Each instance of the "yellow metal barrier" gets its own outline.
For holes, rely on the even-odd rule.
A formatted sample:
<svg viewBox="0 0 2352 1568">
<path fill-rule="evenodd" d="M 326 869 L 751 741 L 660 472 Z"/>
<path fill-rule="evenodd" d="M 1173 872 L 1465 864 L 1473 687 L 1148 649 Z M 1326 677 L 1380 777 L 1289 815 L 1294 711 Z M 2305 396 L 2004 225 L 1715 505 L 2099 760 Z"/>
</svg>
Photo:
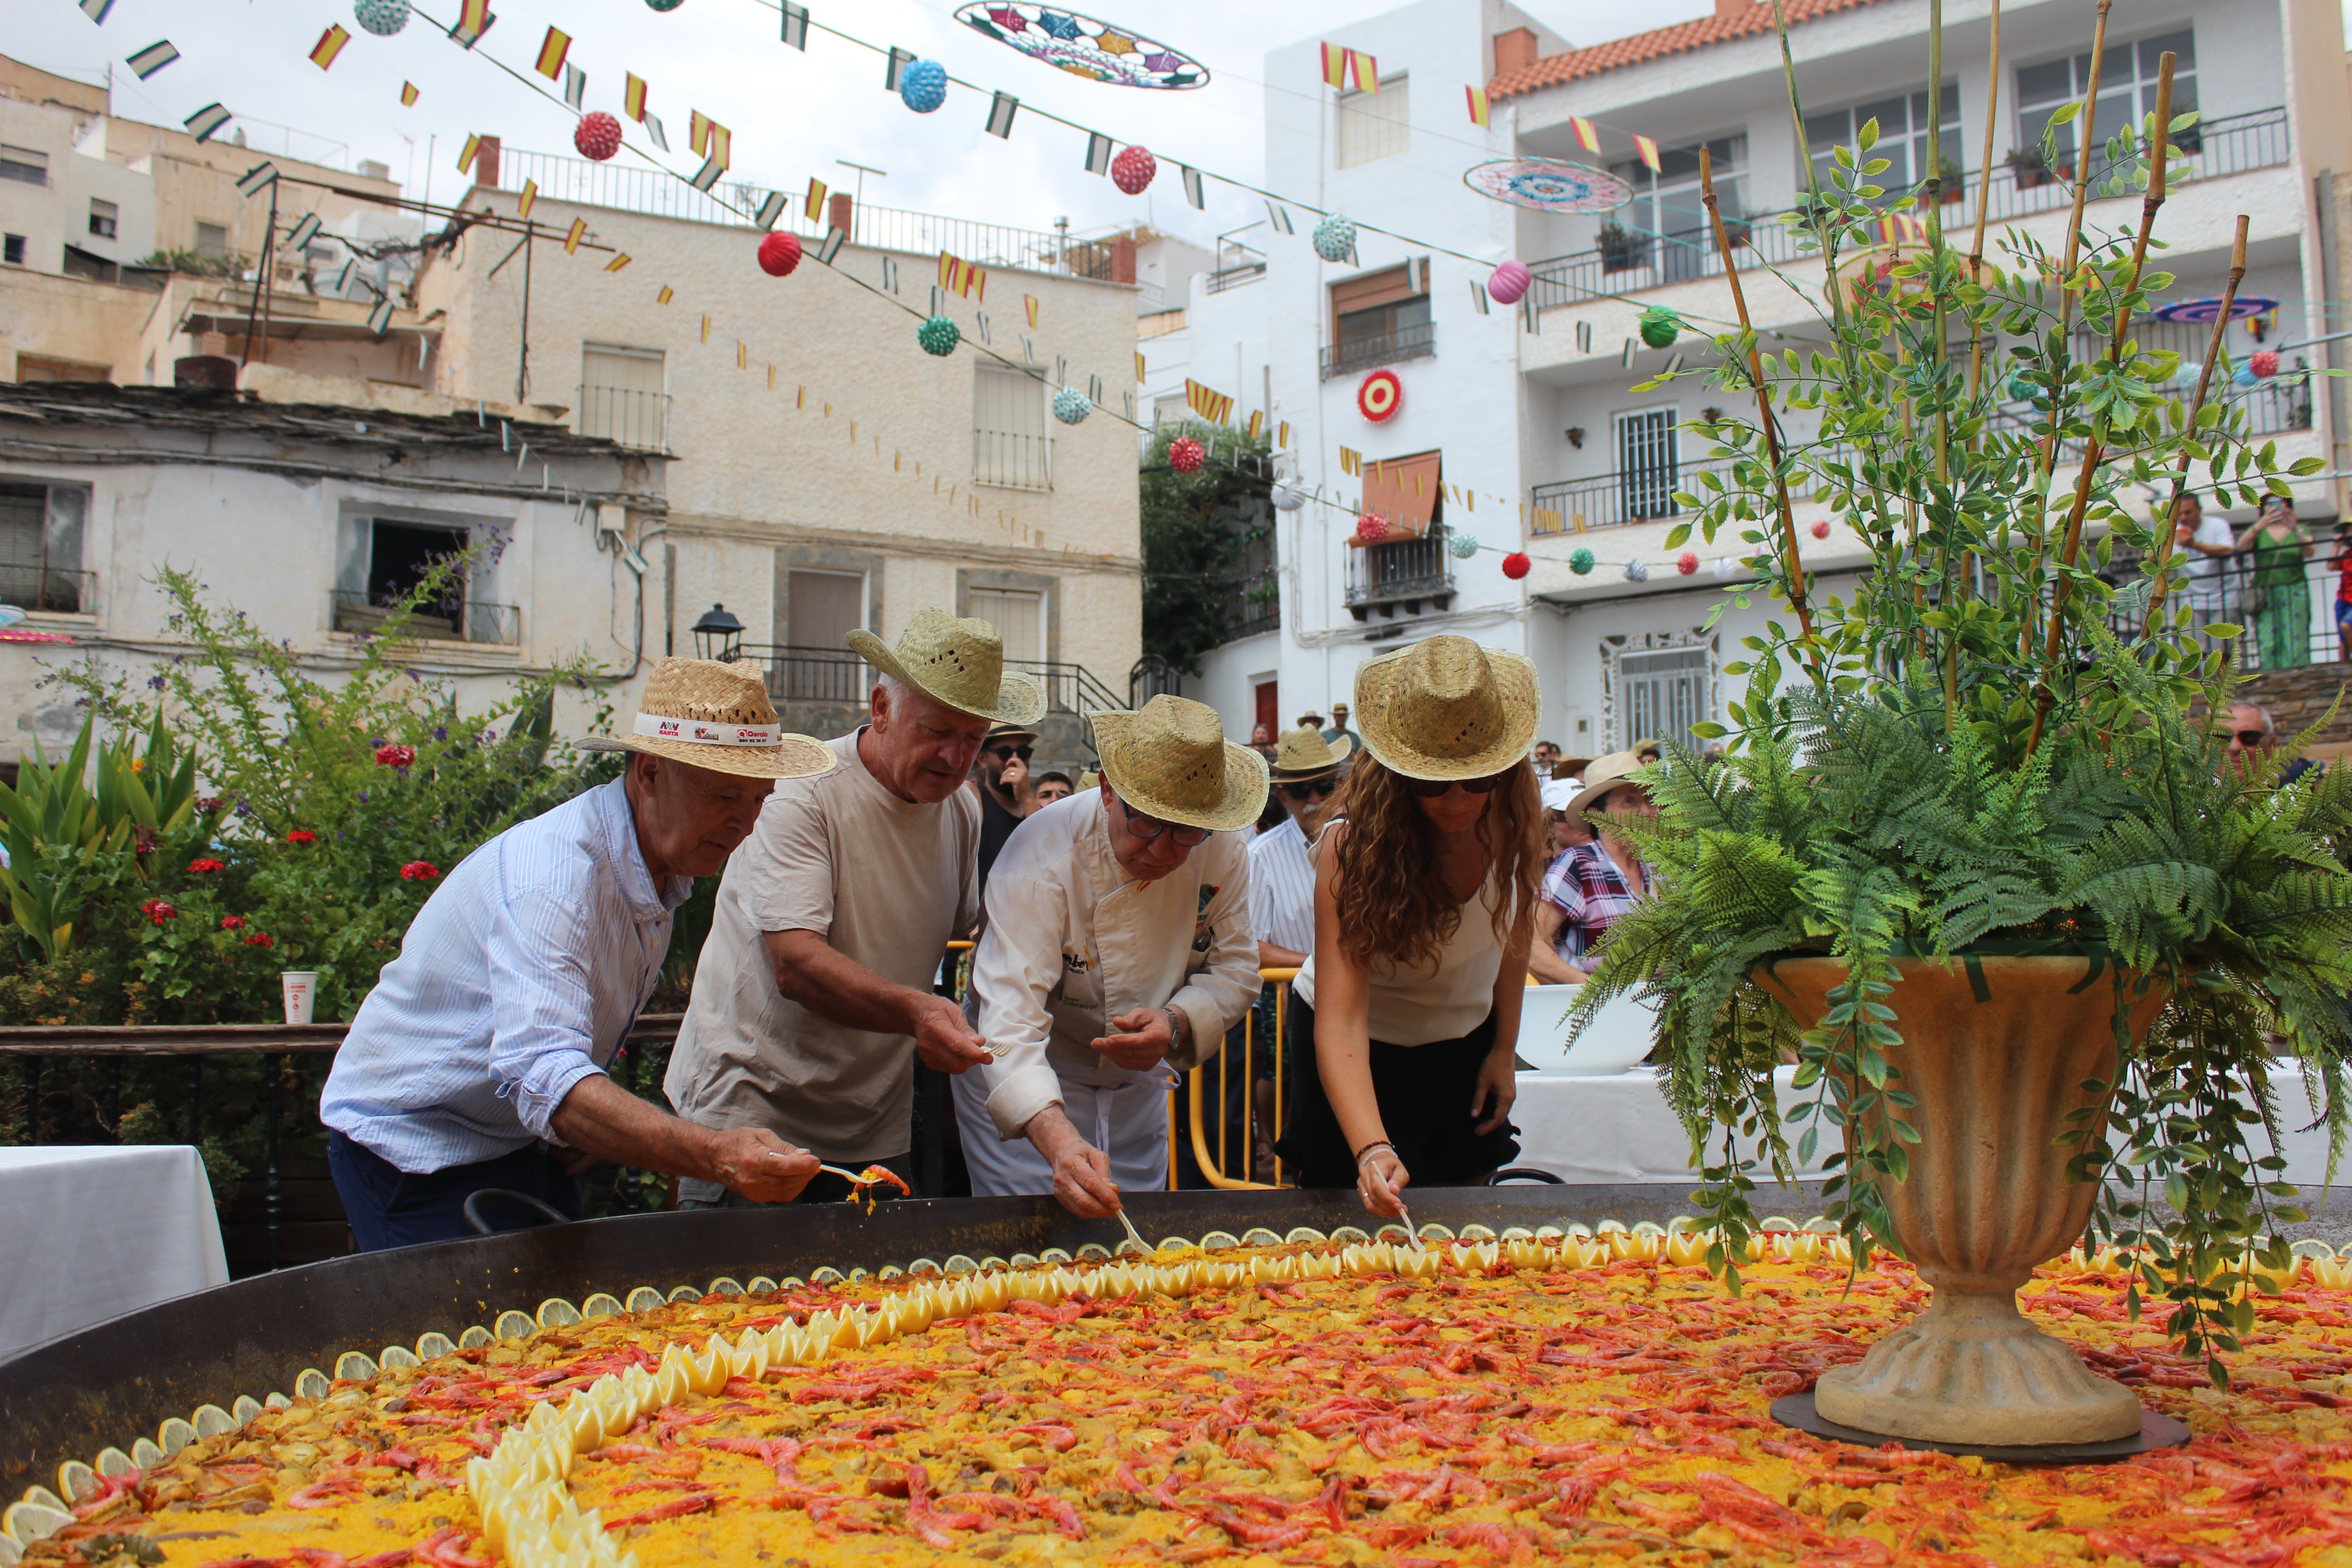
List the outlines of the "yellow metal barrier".
<svg viewBox="0 0 2352 1568">
<path fill-rule="evenodd" d="M 1254 1179 L 1258 1115 L 1255 1096 L 1256 1008 L 1244 1015 L 1241 1058 L 1240 1150 L 1232 1149 L 1234 1124 L 1222 1105 L 1218 1108 L 1215 1153 L 1212 1154 L 1204 1124 L 1204 1080 L 1207 1060 L 1189 1072 L 1187 1090 L 1193 1156 L 1205 1179 L 1215 1188 L 1264 1190 L 1283 1185 L 1281 1161 L 1275 1160 L 1272 1184 Z M 1298 971 L 1291 967 L 1261 968 L 1261 979 L 1273 987 L 1274 1031 L 1272 1041 L 1275 1096 L 1268 1131 L 1278 1141 L 1286 1102 L 1285 1035 L 1288 990 Z M 1220 1040 L 1215 1055 L 1220 1100 L 1232 1098 L 1231 1041 Z M 1177 1176 L 1174 1089 L 1170 1092 L 1170 1187 L 1175 1187 Z M 1239 1154 L 1239 1174 L 1234 1173 L 1235 1154 Z"/>
</svg>

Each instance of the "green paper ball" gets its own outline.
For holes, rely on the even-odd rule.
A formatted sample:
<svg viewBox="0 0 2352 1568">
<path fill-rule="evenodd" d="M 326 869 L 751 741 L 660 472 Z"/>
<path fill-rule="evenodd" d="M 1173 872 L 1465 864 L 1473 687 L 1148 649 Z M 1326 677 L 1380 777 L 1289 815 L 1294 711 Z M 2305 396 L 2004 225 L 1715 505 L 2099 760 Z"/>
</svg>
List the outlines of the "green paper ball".
<svg viewBox="0 0 2352 1568">
<path fill-rule="evenodd" d="M 1344 216 L 1335 214 L 1326 217 L 1318 224 L 1312 235 L 1312 246 L 1318 257 L 1328 262 L 1337 263 L 1345 261 L 1354 254 L 1357 234 L 1355 226 Z"/>
<path fill-rule="evenodd" d="M 1644 311 L 1639 321 L 1638 331 L 1643 342 L 1652 349 L 1663 349 L 1672 346 L 1682 331 L 1682 322 L 1674 312 L 1664 308 L 1654 306 Z"/>
<path fill-rule="evenodd" d="M 943 357 L 953 353 L 961 341 L 960 329 L 952 320 L 944 316 L 932 316 L 919 325 L 917 335 L 919 345 L 927 353 Z"/>
<path fill-rule="evenodd" d="M 1571 572 L 1580 576 L 1589 574 L 1593 569 L 1597 560 L 1590 548 L 1580 547 L 1571 553 L 1569 562 Z"/>
<path fill-rule="evenodd" d="M 1055 394 L 1052 405 L 1053 415 L 1060 422 L 1072 426 L 1082 423 L 1091 412 L 1092 404 L 1084 394 L 1072 387 L 1064 387 Z"/>
<path fill-rule="evenodd" d="M 676 10 L 682 4 L 684 0 L 646 0 L 648 6 L 656 12 L 666 13 Z"/>
<path fill-rule="evenodd" d="M 408 0 L 355 0 L 355 16 L 362 29 L 374 36 L 390 37 L 399 34 L 410 21 L 411 8 Z"/>
<path fill-rule="evenodd" d="M 1465 532 L 1455 532 L 1449 537 L 1448 547 L 1452 554 L 1458 559 L 1467 560 L 1475 556 L 1481 547 L 1475 536 Z"/>
</svg>

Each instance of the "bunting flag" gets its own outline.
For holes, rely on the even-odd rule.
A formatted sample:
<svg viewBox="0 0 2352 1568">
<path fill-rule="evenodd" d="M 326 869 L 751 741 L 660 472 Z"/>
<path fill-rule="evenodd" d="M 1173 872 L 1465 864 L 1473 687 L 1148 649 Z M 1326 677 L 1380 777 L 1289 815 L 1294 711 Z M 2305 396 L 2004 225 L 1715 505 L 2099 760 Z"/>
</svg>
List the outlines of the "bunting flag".
<svg viewBox="0 0 2352 1568">
<path fill-rule="evenodd" d="M 1019 103 L 1017 97 L 999 90 L 994 93 L 985 127 L 987 133 L 1004 139 L 1009 139 Z"/>
<path fill-rule="evenodd" d="M 329 26 L 310 52 L 309 58 L 312 63 L 323 70 L 331 67 L 350 37 L 349 32 L 339 24 Z"/>
<path fill-rule="evenodd" d="M 640 117 L 648 135 L 658 150 L 666 153 L 669 151 L 662 123 L 656 115 L 647 112 Z"/>
<path fill-rule="evenodd" d="M 314 212 L 306 216 L 297 223 L 287 240 L 287 248 L 291 251 L 301 251 L 317 237 L 323 226 Z"/>
<path fill-rule="evenodd" d="M 1247 436 L 1253 441 L 1260 438 L 1263 433 L 1265 416 L 1262 410 L 1250 412 L 1247 423 Z"/>
<path fill-rule="evenodd" d="M 789 198 L 782 191 L 771 191 L 763 199 L 755 216 L 755 226 L 763 231 L 772 230 L 784 213 Z"/>
<path fill-rule="evenodd" d="M 658 291 L 656 297 L 656 303 L 660 305 L 667 305 L 674 301 L 675 294 L 672 287 L 666 284 Z"/>
<path fill-rule="evenodd" d="M 891 47 L 888 51 L 886 65 L 885 89 L 896 93 L 899 89 L 903 71 L 918 58 L 914 53 L 902 47 Z"/>
<path fill-rule="evenodd" d="M 562 75 L 572 40 L 571 36 L 553 26 L 549 26 L 534 66 L 537 72 L 551 80 L 558 79 Z"/>
<path fill-rule="evenodd" d="M 690 182 L 694 188 L 706 193 L 713 189 L 726 166 L 715 153 L 706 160 Z"/>
<path fill-rule="evenodd" d="M 1490 106 L 1487 90 L 1475 86 L 1465 86 L 1465 89 L 1470 121 L 1482 129 L 1490 128 Z"/>
<path fill-rule="evenodd" d="M 616 253 L 613 259 L 604 268 L 607 273 L 617 272 L 630 264 L 633 258 L 626 253 Z"/>
<path fill-rule="evenodd" d="M 469 134 L 463 144 L 457 164 L 457 170 L 462 174 L 469 173 L 479 149 L 481 139 L 478 134 Z"/>
<path fill-rule="evenodd" d="M 731 164 L 731 133 L 729 129 L 696 110 L 691 115 L 689 142 L 691 151 L 698 155 L 704 155 L 716 162 L 722 170 Z"/>
<path fill-rule="evenodd" d="M 1228 422 L 1234 400 L 1232 396 L 1221 394 L 1188 377 L 1184 383 L 1187 405 L 1196 415 L 1210 423 L 1221 425 Z"/>
<path fill-rule="evenodd" d="M 825 183 L 813 175 L 809 181 L 804 202 L 804 216 L 811 223 L 822 221 L 828 188 Z"/>
<path fill-rule="evenodd" d="M 419 89 L 412 82 L 404 81 L 401 95 L 402 107 L 413 107 L 420 97 Z"/>
<path fill-rule="evenodd" d="M 1592 352 L 1592 329 L 1591 321 L 1587 320 L 1580 320 L 1576 324 L 1576 333 L 1578 351 L 1582 353 L 1589 353 Z"/>
<path fill-rule="evenodd" d="M 1180 165 L 1182 188 L 1189 205 L 1197 210 L 1205 210 L 1205 195 L 1202 176 L 1200 171 L 1192 167 Z"/>
<path fill-rule="evenodd" d="M 115 0 L 79 0 L 80 7 L 94 23 L 104 24 Z"/>
<path fill-rule="evenodd" d="M 140 79 L 145 80 L 180 58 L 180 52 L 167 40 L 161 40 L 128 57 L 126 62 Z"/>
<path fill-rule="evenodd" d="M 1287 421 L 1279 422 L 1277 428 L 1276 447 L 1278 450 L 1287 450 L 1290 447 L 1290 426 Z"/>
<path fill-rule="evenodd" d="M 1350 50 L 1349 55 L 1349 66 L 1357 90 L 1376 96 L 1381 89 L 1377 62 L 1374 57 L 1367 52 Z"/>
<path fill-rule="evenodd" d="M 518 216 L 527 220 L 536 201 L 539 192 L 535 180 L 527 179 L 518 203 Z"/>
<path fill-rule="evenodd" d="M 642 122 L 646 118 L 647 85 L 645 79 L 633 73 L 625 73 L 624 100 L 625 112 L 630 119 Z"/>
<path fill-rule="evenodd" d="M 1145 353 L 1139 350 L 1135 354 L 1136 379 L 1139 384 L 1149 380 Z M 1099 397 L 1094 397 L 1089 400 L 1099 403 Z"/>
<path fill-rule="evenodd" d="M 967 299 L 976 297 L 984 302 L 986 271 L 942 249 L 939 257 L 939 288 L 950 290 Z"/>
<path fill-rule="evenodd" d="M 568 255 L 575 253 L 586 231 L 587 226 L 584 217 L 574 217 L 564 242 L 564 247 Z"/>
<path fill-rule="evenodd" d="M 1579 146 L 1588 153 L 1598 155 L 1602 151 L 1594 123 L 1589 118 L 1570 116 L 1570 122 Z"/>
<path fill-rule="evenodd" d="M 1470 279 L 1467 283 L 1473 298 L 1474 308 L 1478 315 L 1491 314 L 1489 297 L 1482 281 L 1476 279 Z"/>
<path fill-rule="evenodd" d="M 700 317 L 700 342 L 707 344 L 709 341 L 711 323 L 711 319 L 707 313 Z"/>
<path fill-rule="evenodd" d="M 1339 450 L 1340 464 L 1343 474 L 1349 477 L 1360 477 L 1362 470 L 1362 459 L 1360 452 L 1343 447 Z"/>
<path fill-rule="evenodd" d="M 899 293 L 899 282 L 897 261 L 894 258 L 885 255 L 880 258 L 883 288 L 894 295 Z"/>
<path fill-rule="evenodd" d="M 1266 204 L 1270 228 L 1275 232 L 1286 235 L 1292 235 L 1296 232 L 1292 217 L 1286 208 L 1277 202 L 1268 199 Z"/>
<path fill-rule="evenodd" d="M 1325 41 L 1321 46 L 1323 76 L 1327 85 L 1336 89 L 1345 89 L 1349 53 L 1344 47 Z"/>
<path fill-rule="evenodd" d="M 564 88 L 563 94 L 565 104 L 576 113 L 583 110 L 586 80 L 586 73 L 577 66 L 567 64 L 564 68 Z"/>
<path fill-rule="evenodd" d="M 1924 245 L 1926 238 L 1925 225 L 1919 218 L 1908 214 L 1893 214 L 1881 218 L 1877 226 L 1882 242 L 1891 245 Z"/>
<path fill-rule="evenodd" d="M 748 347 L 744 342 L 739 339 L 736 344 L 737 352 L 737 363 L 739 370 L 748 368 Z"/>
<path fill-rule="evenodd" d="M 489 0 L 461 0 L 459 18 L 450 30 L 450 37 L 470 50 L 496 21 L 489 9 Z"/>
<path fill-rule="evenodd" d="M 1024 302 L 1026 323 L 1033 331 L 1039 328 L 1040 301 L 1034 295 L 1024 295 Z"/>
<path fill-rule="evenodd" d="M 1110 138 L 1097 133 L 1089 132 L 1087 148 L 1085 160 L 1085 168 L 1090 174 L 1104 175 L 1108 174 L 1112 158 L 1113 143 Z"/>
<path fill-rule="evenodd" d="M 1643 163 L 1654 172 L 1663 172 L 1658 144 L 1654 139 L 1635 133 L 1632 138 Z"/>
<path fill-rule="evenodd" d="M 249 196 L 257 195 L 276 182 L 279 175 L 274 164 L 266 161 L 247 170 L 236 182 L 241 195 Z M 227 117 L 224 111 L 222 118 L 224 122 Z"/>
<path fill-rule="evenodd" d="M 847 238 L 847 232 L 837 226 L 831 226 L 819 243 L 816 252 L 816 258 L 823 264 L 831 266 Z"/>
<path fill-rule="evenodd" d="M 386 296 L 380 299 L 371 312 L 367 324 L 373 334 L 380 340 L 388 332 L 392 322 L 394 307 L 390 297 Z"/>
<path fill-rule="evenodd" d="M 809 13 L 807 6 L 788 1 L 782 5 L 782 43 L 806 52 Z"/>
</svg>

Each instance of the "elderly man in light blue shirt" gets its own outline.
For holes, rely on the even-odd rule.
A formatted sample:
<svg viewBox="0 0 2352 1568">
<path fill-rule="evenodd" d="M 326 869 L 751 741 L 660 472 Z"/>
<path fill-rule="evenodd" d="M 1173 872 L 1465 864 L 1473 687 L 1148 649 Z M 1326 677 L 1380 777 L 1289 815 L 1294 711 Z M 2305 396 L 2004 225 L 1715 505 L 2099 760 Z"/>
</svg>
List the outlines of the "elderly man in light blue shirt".
<svg viewBox="0 0 2352 1568">
<path fill-rule="evenodd" d="M 577 1173 L 595 1157 L 715 1183 L 755 1199 L 788 1202 L 817 1171 L 816 1158 L 761 1129 L 712 1130 L 688 1123 L 613 1084 L 604 1070 L 656 984 L 670 938 L 673 910 L 689 896 L 694 876 L 716 874 L 750 831 L 775 779 L 813 776 L 835 765 L 832 754 L 810 738 L 782 732 L 757 666 L 672 658 L 656 667 L 632 734 L 584 746 L 632 752 L 625 775 L 499 836 L 474 852 L 434 892 L 355 1018 L 321 1098 L 331 1173 L 363 1251 L 467 1236 L 465 1202 L 486 1188 L 522 1192 L 576 1217 L 582 1210 Z"/>
</svg>

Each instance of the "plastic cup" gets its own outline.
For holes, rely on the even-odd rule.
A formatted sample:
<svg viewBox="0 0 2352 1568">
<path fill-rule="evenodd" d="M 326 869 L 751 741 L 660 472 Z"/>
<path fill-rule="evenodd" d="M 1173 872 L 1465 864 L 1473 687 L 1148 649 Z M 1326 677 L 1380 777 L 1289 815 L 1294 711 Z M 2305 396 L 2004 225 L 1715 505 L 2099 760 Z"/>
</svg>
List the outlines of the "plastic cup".
<svg viewBox="0 0 2352 1568">
<path fill-rule="evenodd" d="M 289 1026 L 304 1026 L 312 1023 L 319 975 L 317 972 L 280 972 L 285 1020 Z"/>
</svg>

